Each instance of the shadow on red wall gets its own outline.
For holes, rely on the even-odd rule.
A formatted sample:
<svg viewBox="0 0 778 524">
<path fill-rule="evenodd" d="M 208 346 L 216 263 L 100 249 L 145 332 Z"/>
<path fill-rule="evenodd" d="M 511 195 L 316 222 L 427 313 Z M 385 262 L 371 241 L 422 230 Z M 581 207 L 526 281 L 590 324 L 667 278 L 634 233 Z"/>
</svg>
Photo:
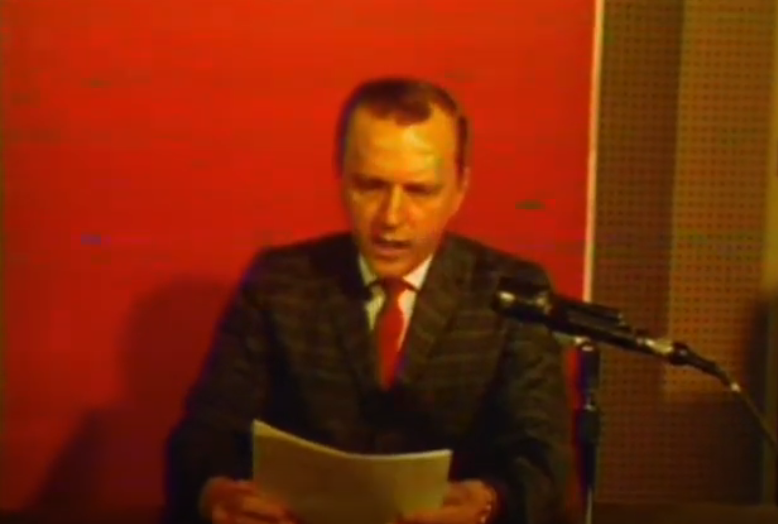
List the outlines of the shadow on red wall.
<svg viewBox="0 0 778 524">
<path fill-rule="evenodd" d="M 217 282 L 192 278 L 172 282 L 139 301 L 131 313 L 122 350 L 123 356 L 122 369 L 125 373 L 125 400 L 119 404 L 88 414 L 59 457 L 52 465 L 48 476 L 29 509 L 33 514 L 91 509 L 147 506 L 160 498 L 162 470 L 162 445 L 170 428 L 178 416 L 183 396 L 194 379 L 205 353 L 218 313 L 226 302 L 230 287 Z"/>
<path fill-rule="evenodd" d="M 198 371 L 213 333 L 215 322 L 234 287 L 214 281 L 190 278 L 172 282 L 139 301 L 131 313 L 122 350 L 126 392 L 124 401 L 107 409 L 94 411 L 85 416 L 77 430 L 52 466 L 46 479 L 25 513 L 37 515 L 112 513 L 118 508 L 148 508 L 150 522 L 160 501 L 163 460 L 163 444 L 171 427 L 179 415 L 182 400 Z M 578 369 L 574 351 L 569 351 L 567 362 L 571 395 L 577 408 L 575 384 Z M 576 487 L 571 486 L 567 518 L 579 515 L 581 502 Z"/>
</svg>

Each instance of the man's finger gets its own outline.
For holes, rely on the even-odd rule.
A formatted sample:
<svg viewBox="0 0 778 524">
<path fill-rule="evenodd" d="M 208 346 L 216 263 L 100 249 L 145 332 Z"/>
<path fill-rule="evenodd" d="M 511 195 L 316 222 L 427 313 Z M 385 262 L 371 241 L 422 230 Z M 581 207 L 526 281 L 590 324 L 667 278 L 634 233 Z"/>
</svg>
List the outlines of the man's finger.
<svg viewBox="0 0 778 524">
<path fill-rule="evenodd" d="M 217 505 L 213 510 L 211 515 L 211 519 L 214 524 L 230 524 L 229 521 L 230 520 L 228 512 L 220 505 Z"/>
<path fill-rule="evenodd" d="M 280 521 L 289 517 L 288 513 L 282 505 L 275 501 L 266 497 L 261 496 L 251 495 L 243 498 L 241 502 L 240 512 L 245 514 L 267 520 Z"/>
<path fill-rule="evenodd" d="M 255 493 L 255 494 L 260 492 L 259 486 L 252 481 L 241 480 L 234 483 L 237 489 L 238 487 L 242 492 Z"/>
<path fill-rule="evenodd" d="M 294 524 L 294 522 L 282 520 L 284 521 L 268 520 L 268 519 L 256 516 L 242 515 L 238 515 L 228 524 Z"/>
<path fill-rule="evenodd" d="M 440 509 L 428 511 L 419 512 L 401 519 L 402 524 L 468 524 L 465 513 L 459 507 L 445 507 Z"/>
<path fill-rule="evenodd" d="M 221 506 L 217 506 L 214 510 L 211 516 L 211 521 L 214 524 L 263 524 L 270 521 L 267 521 L 258 517 L 243 515 L 234 511 L 229 511 Z"/>
<path fill-rule="evenodd" d="M 446 493 L 442 502 L 444 506 L 456 505 L 465 501 L 467 493 L 465 489 L 458 485 L 454 485 Z"/>
</svg>

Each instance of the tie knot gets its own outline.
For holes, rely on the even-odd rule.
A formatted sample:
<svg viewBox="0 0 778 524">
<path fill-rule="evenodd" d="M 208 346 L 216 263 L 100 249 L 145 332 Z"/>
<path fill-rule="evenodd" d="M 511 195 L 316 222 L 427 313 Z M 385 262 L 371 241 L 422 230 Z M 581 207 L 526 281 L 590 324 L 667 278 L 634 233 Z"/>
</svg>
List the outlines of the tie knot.
<svg viewBox="0 0 778 524">
<path fill-rule="evenodd" d="M 387 278 L 376 281 L 381 286 L 388 299 L 395 299 L 406 290 L 410 287 L 406 281 L 400 278 Z"/>
</svg>

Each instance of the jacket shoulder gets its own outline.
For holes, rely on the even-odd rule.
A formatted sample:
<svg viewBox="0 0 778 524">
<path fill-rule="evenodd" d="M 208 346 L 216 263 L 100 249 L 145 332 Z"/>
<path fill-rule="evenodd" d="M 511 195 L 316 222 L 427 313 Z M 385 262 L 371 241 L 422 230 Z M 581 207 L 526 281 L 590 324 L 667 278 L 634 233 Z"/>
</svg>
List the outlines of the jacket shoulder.
<svg viewBox="0 0 778 524">
<path fill-rule="evenodd" d="M 341 260 L 348 256 L 352 249 L 352 239 L 348 233 L 333 233 L 324 236 L 266 248 L 259 251 L 253 257 L 245 274 L 248 280 L 265 288 L 303 284 L 321 274 L 323 266 L 336 264 Z"/>
<path fill-rule="evenodd" d="M 474 275 L 490 275 L 496 277 L 513 277 L 540 286 L 552 286 L 551 281 L 545 268 L 539 263 L 533 260 L 520 257 L 465 236 L 453 235 L 452 240 L 458 248 L 469 254 L 474 260 Z"/>
</svg>

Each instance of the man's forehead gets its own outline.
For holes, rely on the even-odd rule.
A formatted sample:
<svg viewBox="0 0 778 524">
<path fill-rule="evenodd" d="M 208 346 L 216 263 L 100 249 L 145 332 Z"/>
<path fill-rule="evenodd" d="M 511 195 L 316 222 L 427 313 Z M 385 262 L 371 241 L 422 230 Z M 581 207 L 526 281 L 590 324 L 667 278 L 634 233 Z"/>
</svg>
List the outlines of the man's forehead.
<svg viewBox="0 0 778 524">
<path fill-rule="evenodd" d="M 418 183 L 439 182 L 446 170 L 438 155 L 427 159 L 408 159 L 369 157 L 351 162 L 350 166 L 353 171 L 374 177 L 382 177 L 389 176 L 405 182 L 414 182 Z"/>
<path fill-rule="evenodd" d="M 405 124 L 400 124 L 393 118 L 384 118 L 376 116 L 365 109 L 358 109 L 353 116 L 349 134 L 350 144 L 364 150 L 368 150 L 372 153 L 391 152 L 403 152 L 423 154 L 446 154 L 456 149 L 457 143 L 457 138 L 451 117 L 440 110 L 436 108 L 428 119 L 417 123 Z"/>
<path fill-rule="evenodd" d="M 346 161 L 355 169 L 375 174 L 389 172 L 415 178 L 426 178 L 431 174 L 438 174 L 447 164 L 445 156 L 433 148 L 422 147 L 416 148 L 408 148 L 396 147 L 392 144 L 383 144 L 376 142 L 371 145 L 367 144 L 363 147 L 355 147 Z"/>
</svg>

